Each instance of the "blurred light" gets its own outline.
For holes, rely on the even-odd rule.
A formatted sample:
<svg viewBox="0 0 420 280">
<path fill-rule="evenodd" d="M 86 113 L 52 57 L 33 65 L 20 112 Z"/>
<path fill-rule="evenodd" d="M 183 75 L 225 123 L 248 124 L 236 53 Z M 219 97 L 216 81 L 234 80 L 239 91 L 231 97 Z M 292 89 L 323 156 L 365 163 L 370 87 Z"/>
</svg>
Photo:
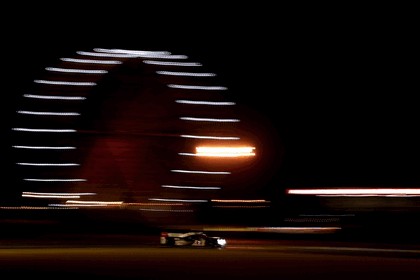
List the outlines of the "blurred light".
<svg viewBox="0 0 420 280">
<path fill-rule="evenodd" d="M 160 61 L 144 60 L 143 63 L 148 64 L 156 65 L 169 66 L 189 66 L 187 67 L 194 66 L 201 66 L 203 65 L 199 63 L 189 62 L 174 62 Z"/>
<path fill-rule="evenodd" d="M 160 203 L 162 202 L 157 203 L 145 202 L 137 202 L 133 203 L 124 203 L 124 205 L 129 206 L 185 206 L 189 204 L 181 203 Z"/>
<path fill-rule="evenodd" d="M 209 105 L 224 106 L 235 105 L 235 103 L 233 102 L 218 102 L 204 101 L 186 100 L 176 100 L 175 102 L 183 104 L 200 105 Z"/>
<path fill-rule="evenodd" d="M 64 166 L 62 167 L 71 166 L 78 166 L 81 164 L 71 163 L 34 163 L 18 162 L 17 165 L 32 166 L 52 166 L 57 167 Z"/>
<path fill-rule="evenodd" d="M 193 153 L 189 153 L 182 152 L 178 153 L 178 155 L 185 156 L 197 156 L 197 154 Z"/>
<path fill-rule="evenodd" d="M 182 137 L 187 138 L 204 139 L 221 140 L 239 140 L 240 138 L 241 137 L 225 136 L 214 136 L 196 135 L 179 135 Z"/>
<path fill-rule="evenodd" d="M 256 148 L 252 147 L 196 147 L 196 154 L 197 156 L 218 157 L 235 157 L 254 156 L 255 154 L 254 149 Z"/>
<path fill-rule="evenodd" d="M 29 197 L 57 197 L 57 196 L 65 198 L 70 198 L 73 196 L 77 196 L 79 197 L 85 195 L 96 195 L 96 193 L 59 193 L 53 192 L 55 193 L 39 192 L 22 192 L 22 196 Z"/>
<path fill-rule="evenodd" d="M 341 220 L 337 217 L 324 217 L 314 218 L 308 217 L 304 218 L 301 217 L 297 218 L 287 218 L 283 220 L 286 222 L 298 222 L 303 223 L 301 222 L 309 223 L 307 222 L 318 223 L 334 222 L 338 222 Z"/>
<path fill-rule="evenodd" d="M 210 200 L 213 202 L 228 203 L 267 203 L 271 202 L 263 199 L 250 200 L 238 199 L 223 199 L 225 200 L 219 199 L 214 199 Z"/>
<path fill-rule="evenodd" d="M 65 58 L 61 58 L 62 61 L 76 63 L 96 64 L 109 64 L 113 65 L 118 64 L 122 64 L 122 61 L 108 60 L 99 60 L 81 59 Z"/>
<path fill-rule="evenodd" d="M 167 86 L 171 88 L 184 89 L 202 90 L 227 90 L 227 88 L 226 87 L 216 86 L 202 86 L 186 85 L 168 84 Z"/>
<path fill-rule="evenodd" d="M 160 55 L 146 56 L 142 55 L 141 57 L 157 58 L 164 59 L 188 59 L 188 56 L 184 55 Z"/>
<path fill-rule="evenodd" d="M 220 238 L 219 239 L 218 237 L 217 242 L 220 246 L 225 246 L 227 242 L 226 243 L 226 239 Z"/>
<path fill-rule="evenodd" d="M 11 147 L 14 147 L 12 148 L 29 149 L 46 149 L 61 150 L 76 149 L 76 147 L 70 146 L 24 146 L 16 145 Z"/>
<path fill-rule="evenodd" d="M 122 53 L 131 54 L 148 56 L 161 55 L 170 55 L 171 53 L 167 51 L 152 51 L 136 50 L 118 49 L 110 49 L 98 48 L 94 48 L 94 51 L 97 52 L 117 53 Z"/>
<path fill-rule="evenodd" d="M 395 195 L 393 196 L 402 195 L 420 195 L 420 189 L 393 188 L 378 188 L 356 189 L 352 189 L 340 188 L 338 189 L 290 189 L 286 191 L 287 194 L 310 195 L 324 195 L 347 196 L 384 196 Z"/>
<path fill-rule="evenodd" d="M 156 71 L 157 74 L 165 75 L 178 76 L 183 76 L 200 77 L 209 77 L 216 76 L 216 74 L 212 73 L 200 73 L 186 72 L 182 72 L 164 71 Z"/>
<path fill-rule="evenodd" d="M 71 198 L 75 199 L 80 198 L 80 195 L 63 195 L 45 194 L 46 195 L 40 194 L 22 194 L 22 197 L 40 198 Z"/>
<path fill-rule="evenodd" d="M 171 170 L 171 172 L 186 173 L 203 174 L 209 174 L 220 175 L 229 174 L 232 172 L 220 171 L 201 171 L 185 170 Z"/>
<path fill-rule="evenodd" d="M 326 233 L 332 233 L 342 229 L 339 227 L 203 227 L 202 230 L 207 231 L 218 231 L 241 232 L 259 232 L 282 233 L 290 233 L 294 234 L 298 233 L 302 233 L 306 234 L 311 233 L 315 234 Z"/>
<path fill-rule="evenodd" d="M 194 186 L 184 186 L 168 185 L 162 185 L 162 187 L 168 188 L 185 189 L 193 189 L 206 190 L 210 190 L 221 189 L 221 187 L 210 187 Z"/>
<path fill-rule="evenodd" d="M 68 69 L 62 68 L 48 67 L 44 69 L 48 70 L 46 71 L 51 71 L 67 73 L 71 73 L 86 74 L 105 74 L 109 72 L 106 70 L 97 70 L 79 69 Z"/>
<path fill-rule="evenodd" d="M 222 199 L 212 199 L 211 202 L 215 203 L 217 203 L 212 206 L 215 208 L 247 208 L 251 209 L 258 208 L 267 208 L 271 206 L 267 205 L 271 202 L 263 199 Z M 218 203 L 220 203 L 223 205 L 218 205 Z"/>
<path fill-rule="evenodd" d="M 78 166 L 81 164 L 75 163 L 40 163 L 22 162 L 18 162 L 15 164 L 20 165 L 38 166 Z"/>
<path fill-rule="evenodd" d="M 72 129 L 39 129 L 21 128 L 11 128 L 16 131 L 29 132 L 48 132 L 59 133 L 76 132 L 76 130 Z"/>
<path fill-rule="evenodd" d="M 207 200 L 191 199 L 179 199 L 161 198 L 149 198 L 149 200 L 156 201 L 160 201 L 177 202 L 183 202 L 194 203 L 198 203 L 207 202 Z"/>
<path fill-rule="evenodd" d="M 93 50 L 97 52 L 116 53 L 129 54 L 133 55 L 137 57 L 153 58 L 174 59 L 187 59 L 188 57 L 184 55 L 173 55 L 169 52 L 165 51 L 147 51 L 135 50 L 115 49 L 110 49 L 96 48 Z"/>
<path fill-rule="evenodd" d="M 71 112 L 46 112 L 28 111 L 24 111 L 20 110 L 16 112 L 20 114 L 36 115 L 40 115 L 61 116 L 79 116 L 80 114 L 81 113 Z"/>
<path fill-rule="evenodd" d="M 181 120 L 191 121 L 204 122 L 238 122 L 241 120 L 237 119 L 233 119 L 215 118 L 205 118 L 187 117 L 180 117 Z"/>
<path fill-rule="evenodd" d="M 79 209 L 75 207 L 54 207 L 54 205 L 49 205 L 51 206 L 45 206 L 41 207 L 37 206 L 26 206 L 8 207 L 0 207 L 0 209 L 13 210 L 70 210 Z"/>
<path fill-rule="evenodd" d="M 120 205 L 124 203 L 121 201 L 86 201 L 72 200 L 68 200 L 67 199 L 66 204 L 89 205 L 107 205 L 105 206 L 112 205 Z"/>
<path fill-rule="evenodd" d="M 35 83 L 47 84 L 54 85 L 63 85 L 80 86 L 94 86 L 97 84 L 93 82 L 78 82 L 60 81 L 40 80 L 34 80 Z"/>
<path fill-rule="evenodd" d="M 78 51 L 77 54 L 81 55 L 99 57 L 105 57 L 124 58 L 135 58 L 140 56 L 133 54 L 115 53 L 104 52 L 100 53 L 98 52 L 94 52 Z"/>
<path fill-rule="evenodd" d="M 42 182 L 81 182 L 88 181 L 85 179 L 43 179 L 27 178 L 22 179 L 25 181 Z"/>
<path fill-rule="evenodd" d="M 49 99 L 66 100 L 85 100 L 86 98 L 87 97 L 73 96 L 50 96 L 40 95 L 24 94 L 23 96 L 27 98 L 44 99 Z"/>
</svg>

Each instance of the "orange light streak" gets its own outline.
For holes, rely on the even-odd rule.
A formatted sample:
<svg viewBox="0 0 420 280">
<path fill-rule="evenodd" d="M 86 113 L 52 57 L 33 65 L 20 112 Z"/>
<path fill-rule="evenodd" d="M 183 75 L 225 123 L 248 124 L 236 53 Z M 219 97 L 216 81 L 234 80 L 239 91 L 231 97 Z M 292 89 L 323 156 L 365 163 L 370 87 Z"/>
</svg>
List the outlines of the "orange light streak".
<svg viewBox="0 0 420 280">
<path fill-rule="evenodd" d="M 245 147 L 211 147 L 199 146 L 201 147 L 196 147 L 196 154 L 197 156 L 218 157 L 238 157 L 251 156 L 255 156 L 255 147 L 243 146 Z"/>
</svg>

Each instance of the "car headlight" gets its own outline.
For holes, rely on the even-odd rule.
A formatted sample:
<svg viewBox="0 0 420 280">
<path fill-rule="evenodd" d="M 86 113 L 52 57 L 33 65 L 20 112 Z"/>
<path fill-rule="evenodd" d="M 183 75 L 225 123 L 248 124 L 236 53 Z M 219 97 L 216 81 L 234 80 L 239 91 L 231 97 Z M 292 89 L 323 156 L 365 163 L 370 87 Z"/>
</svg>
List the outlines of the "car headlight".
<svg viewBox="0 0 420 280">
<path fill-rule="evenodd" d="M 223 246 L 227 245 L 226 244 L 226 240 L 221 238 L 217 239 L 217 241 L 218 245 Z"/>
</svg>

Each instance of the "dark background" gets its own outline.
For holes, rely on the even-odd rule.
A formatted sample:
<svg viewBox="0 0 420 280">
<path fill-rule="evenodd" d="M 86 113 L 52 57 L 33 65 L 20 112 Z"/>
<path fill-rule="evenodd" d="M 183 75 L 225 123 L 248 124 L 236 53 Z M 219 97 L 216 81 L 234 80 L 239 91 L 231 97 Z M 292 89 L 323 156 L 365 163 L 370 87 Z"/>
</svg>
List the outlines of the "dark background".
<svg viewBox="0 0 420 280">
<path fill-rule="evenodd" d="M 279 5 L 235 6 L 228 8 L 222 5 L 206 4 L 188 7 L 157 5 L 153 7 L 126 5 L 86 7 L 72 3 L 47 8 L 37 6 L 9 8 L 10 20 L 2 20 L 2 99 L 1 118 L 3 182 L 11 175 L 7 170 L 10 161 L 7 148 L 12 119 L 19 97 L 27 91 L 44 67 L 53 65 L 58 59 L 79 50 L 89 51 L 96 47 L 141 50 L 167 50 L 175 54 L 185 54 L 211 68 L 229 89 L 233 99 L 258 115 L 254 122 L 261 122 L 273 137 L 266 143 L 273 147 L 275 171 L 268 173 L 270 185 L 283 187 L 370 186 L 418 187 L 420 180 L 419 171 L 418 100 L 418 86 L 415 82 L 416 65 L 413 61 L 415 50 L 415 37 L 412 18 L 402 10 L 391 7 L 359 7 L 303 6 L 287 7 Z"/>
</svg>

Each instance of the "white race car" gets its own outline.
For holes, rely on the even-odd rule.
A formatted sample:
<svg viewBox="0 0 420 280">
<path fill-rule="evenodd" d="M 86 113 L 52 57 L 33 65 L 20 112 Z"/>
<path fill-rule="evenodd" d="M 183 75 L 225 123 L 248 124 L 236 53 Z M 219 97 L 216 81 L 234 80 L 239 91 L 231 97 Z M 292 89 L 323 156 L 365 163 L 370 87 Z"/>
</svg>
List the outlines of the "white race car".
<svg viewBox="0 0 420 280">
<path fill-rule="evenodd" d="M 202 232 L 189 232 L 183 233 L 165 232 L 161 232 L 160 237 L 160 244 L 164 246 L 173 247 L 198 247 L 217 248 L 221 248 L 225 247 L 227 243 L 226 239 L 218 237 L 210 236 Z"/>
</svg>

